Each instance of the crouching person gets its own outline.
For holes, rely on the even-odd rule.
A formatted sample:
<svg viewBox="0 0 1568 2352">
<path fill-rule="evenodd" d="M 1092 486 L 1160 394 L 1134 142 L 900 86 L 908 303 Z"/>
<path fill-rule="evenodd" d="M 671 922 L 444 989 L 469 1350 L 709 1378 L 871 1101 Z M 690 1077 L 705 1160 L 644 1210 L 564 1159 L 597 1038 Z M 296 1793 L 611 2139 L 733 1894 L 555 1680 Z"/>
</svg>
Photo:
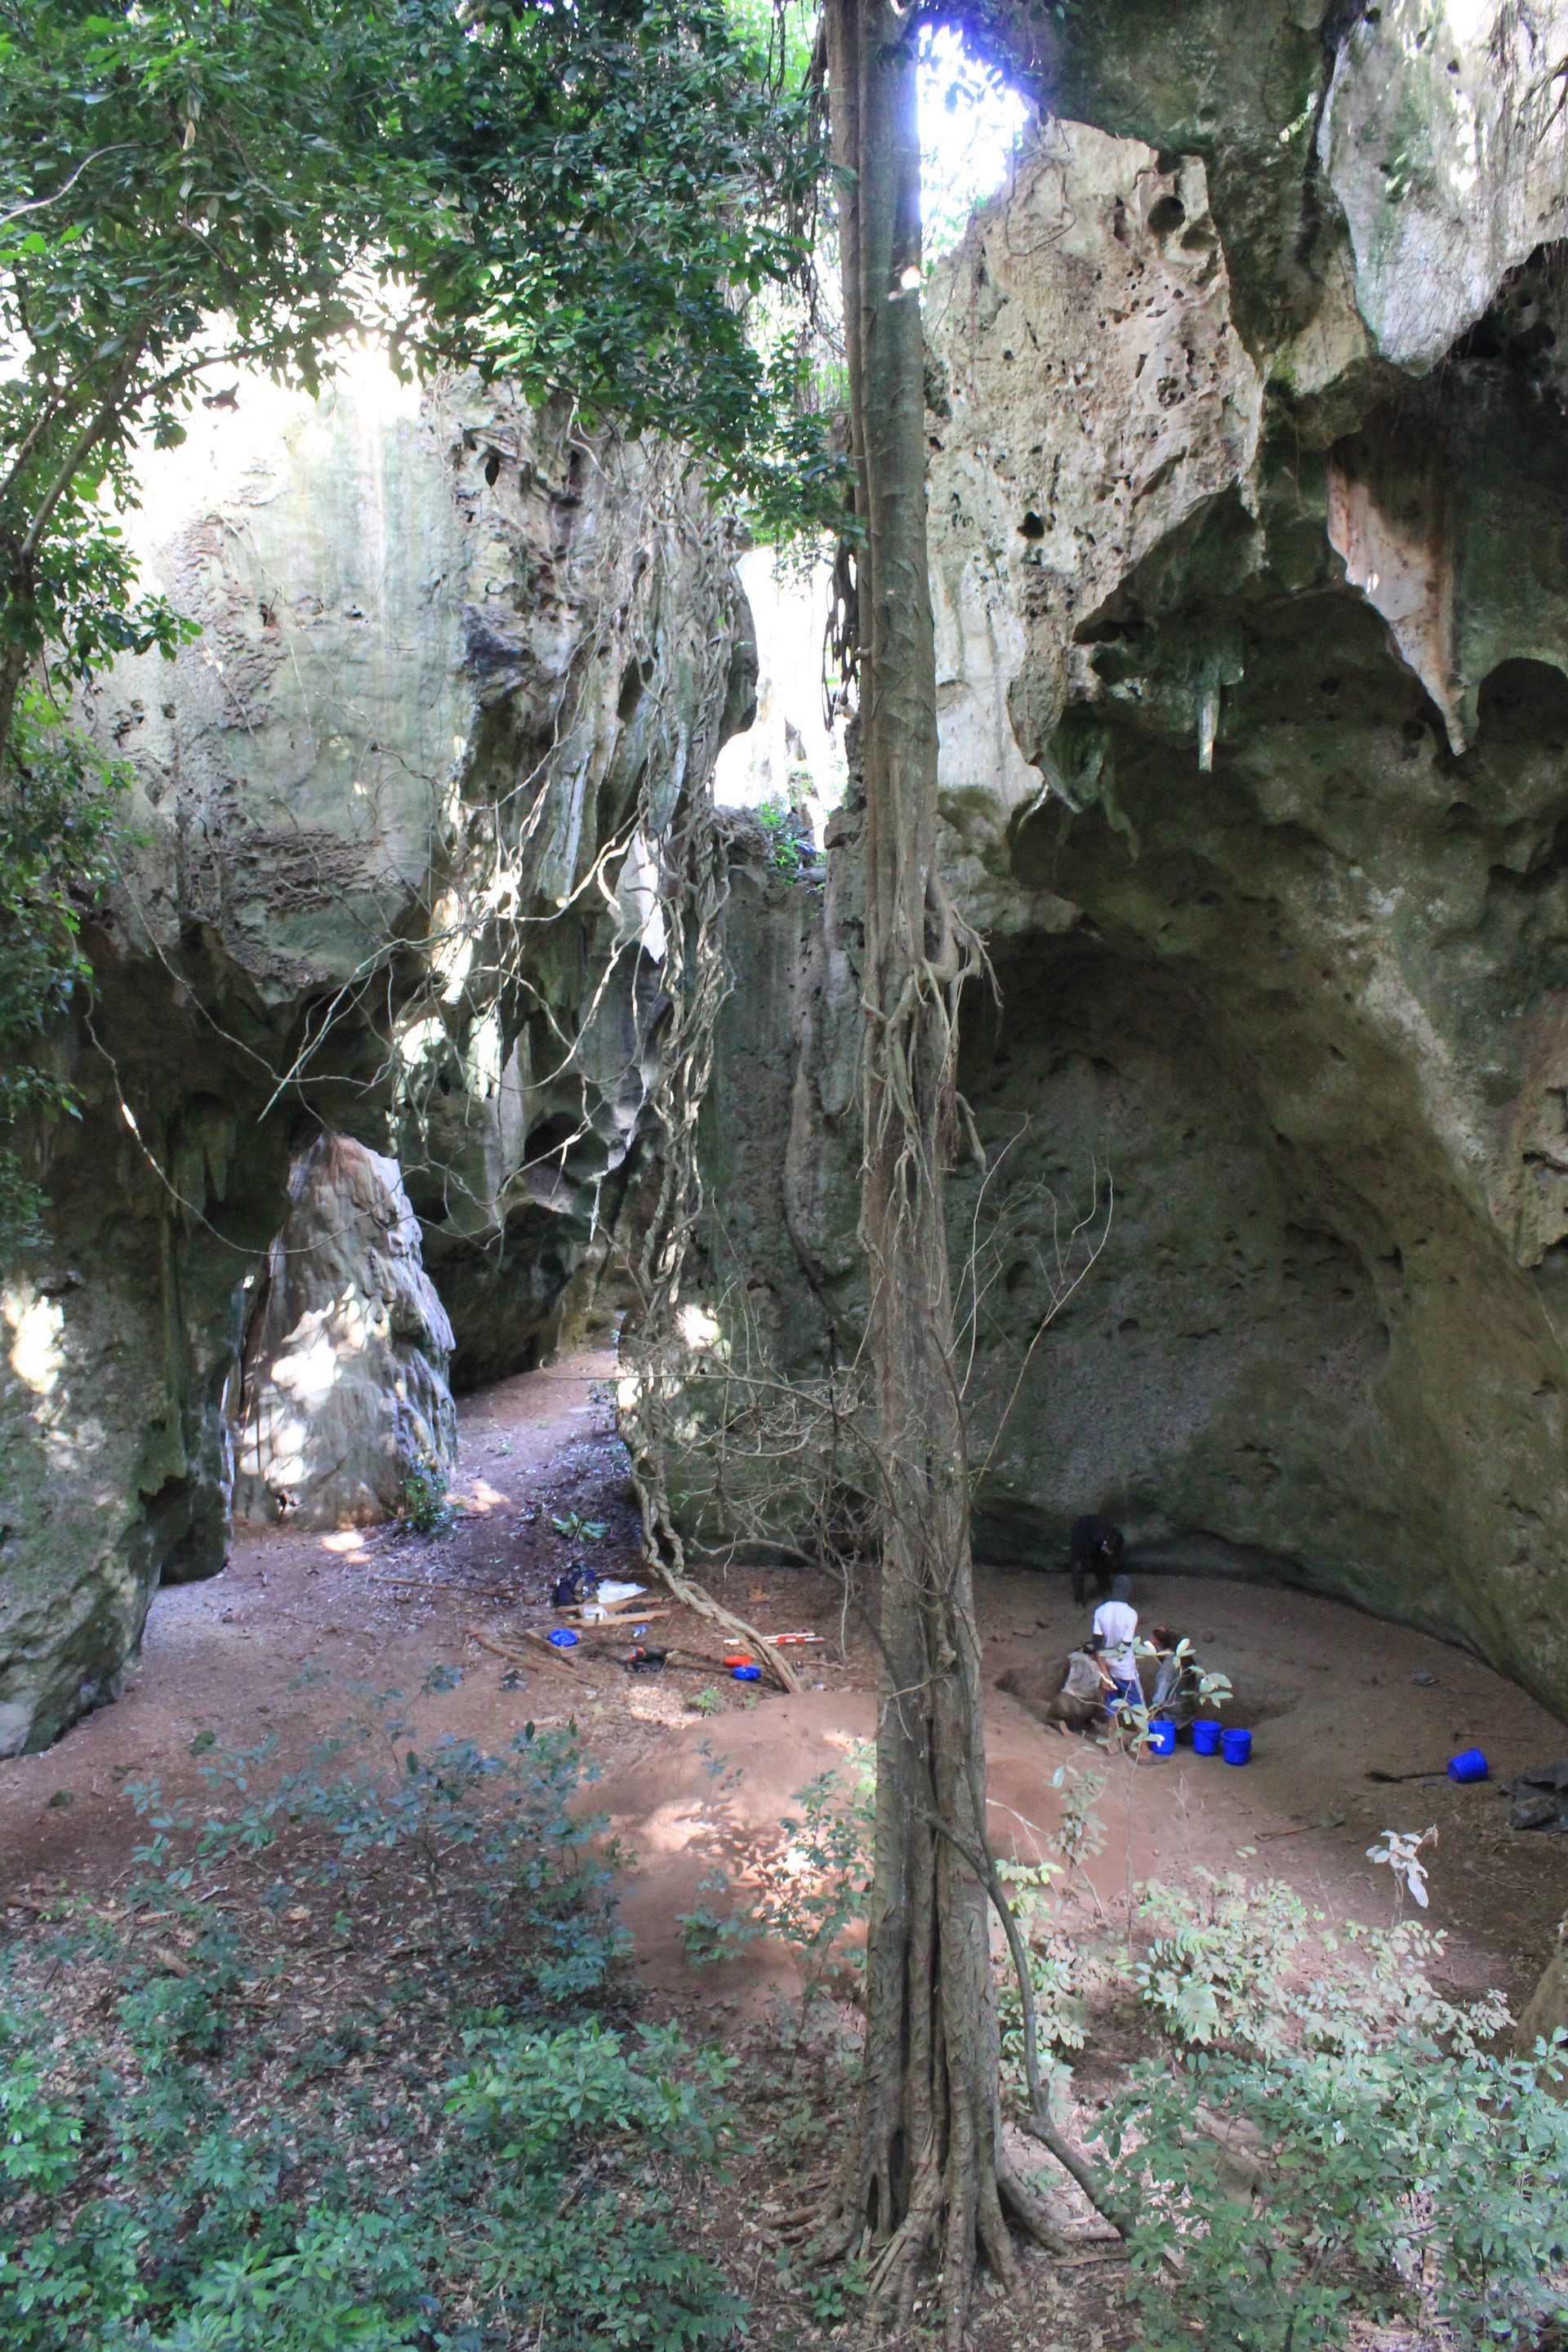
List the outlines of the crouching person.
<svg viewBox="0 0 1568 2352">
<path fill-rule="evenodd" d="M 1047 1667 L 1015 1667 L 999 1677 L 996 1687 L 1013 1696 L 1037 1722 L 1056 1727 L 1063 1735 L 1088 1732 L 1104 1721 L 1104 1678 L 1093 1642 Z"/>
</svg>

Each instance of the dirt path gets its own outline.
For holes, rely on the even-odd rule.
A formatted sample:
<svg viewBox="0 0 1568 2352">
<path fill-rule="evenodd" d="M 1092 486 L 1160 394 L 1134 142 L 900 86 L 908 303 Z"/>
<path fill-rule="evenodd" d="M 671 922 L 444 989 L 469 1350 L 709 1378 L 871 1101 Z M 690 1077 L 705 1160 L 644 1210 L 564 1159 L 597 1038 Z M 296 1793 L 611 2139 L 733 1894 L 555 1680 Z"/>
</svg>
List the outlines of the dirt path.
<svg viewBox="0 0 1568 2352">
<path fill-rule="evenodd" d="M 432 1664 L 461 1667 L 461 1687 L 416 1703 L 419 1728 L 501 1746 L 526 1722 L 574 1714 L 604 1776 L 597 1796 L 637 1855 L 624 1902 L 646 1982 L 673 2001 L 747 2006 L 788 1975 L 783 1955 L 762 1946 L 701 1977 L 687 1966 L 678 1917 L 698 1906 L 716 1866 L 741 1884 L 799 1789 L 873 1730 L 871 1645 L 850 1623 L 841 1657 L 839 1598 L 826 1579 L 794 1570 L 733 1571 L 726 1596 L 763 1628 L 820 1631 L 805 1690 L 792 1699 L 735 1685 L 721 1667 L 633 1680 L 616 1661 L 518 1668 L 476 1643 L 550 1624 L 549 1585 L 571 1559 L 636 1575 L 636 1524 L 607 1401 L 608 1359 L 580 1356 L 468 1399 L 460 1414 L 460 1522 L 445 1537 L 247 1532 L 219 1580 L 160 1592 L 126 1694 L 47 1754 L 0 1765 L 0 1892 L 68 1880 L 103 1884 L 123 1870 L 139 1829 L 126 1785 L 156 1779 L 168 1794 L 200 1798 L 205 1748 L 275 1742 L 291 1764 L 342 1722 L 353 1682 L 415 1692 Z M 1481 1744 L 1500 1778 L 1568 1751 L 1568 1733 L 1532 1701 L 1458 1651 L 1322 1600 L 1227 1581 L 1142 1576 L 1134 1594 L 1146 1623 L 1168 1619 L 1244 1688 L 1267 1685 L 1279 1709 L 1257 1727 L 1255 1762 L 1243 1771 L 1179 1754 L 1139 1771 L 1132 1788 L 1131 1864 L 1136 1878 L 1236 1868 L 1285 1877 L 1335 1917 L 1387 1918 L 1391 1886 L 1364 1852 L 1381 1829 L 1439 1827 L 1430 1919 L 1452 1931 L 1451 1972 L 1458 1984 L 1502 1983 L 1517 1999 L 1539 1972 L 1568 1901 L 1568 1839 L 1511 1832 L 1495 1789 L 1434 1781 L 1380 1790 L 1363 1773 L 1439 1765 L 1457 1746 Z M 1050 1777 L 1060 1764 L 1094 1767 L 1094 1750 L 1041 1727 L 994 1686 L 988 1702 L 993 1825 L 998 1844 L 1031 1858 L 1058 1814 Z M 988 1678 L 1082 1638 L 1064 1578 L 995 1572 L 979 1579 Z M 1125 1776 L 1100 1800 L 1109 1840 L 1092 1872 L 1100 1902 L 1121 1901 L 1128 1853 Z M 674 1612 L 657 1632 L 718 1658 L 710 1630 Z M 563 1538 L 550 1522 L 573 1513 L 608 1524 L 603 1538 Z M 721 1711 L 699 1716 L 689 1703 L 704 1689 Z"/>
</svg>

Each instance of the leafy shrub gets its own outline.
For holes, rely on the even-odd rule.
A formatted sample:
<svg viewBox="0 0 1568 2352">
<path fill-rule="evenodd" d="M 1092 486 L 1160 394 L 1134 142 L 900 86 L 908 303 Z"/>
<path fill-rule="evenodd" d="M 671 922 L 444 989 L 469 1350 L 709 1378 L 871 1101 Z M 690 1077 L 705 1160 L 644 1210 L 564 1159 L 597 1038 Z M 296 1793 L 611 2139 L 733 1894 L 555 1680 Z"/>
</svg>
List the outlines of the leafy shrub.
<svg viewBox="0 0 1568 2352">
<path fill-rule="evenodd" d="M 512 2027 L 471 2037 L 476 2062 L 447 2086 L 446 2111 L 487 2137 L 501 2161 L 531 2172 L 556 2168 L 587 2135 L 636 2132 L 648 2153 L 713 2162 L 723 2139 L 722 2112 L 713 2100 L 732 2068 L 714 2053 L 692 2063 L 676 2029 L 644 2027 L 637 2037 L 641 2053 L 633 2057 L 623 2036 L 593 2020 L 555 2032 Z"/>
<path fill-rule="evenodd" d="M 45 2066 L 35 2038 L 12 2019 L 0 2017 L 0 2048 L 5 2052 L 5 2072 L 0 2074 L 0 2179 L 23 2189 L 47 2195 L 64 2187 L 75 2174 L 82 2127 L 79 2116 L 47 2095 Z"/>
<path fill-rule="evenodd" d="M 1153 1888 L 1145 1909 L 1160 1930 L 1136 1973 L 1143 1999 L 1173 2047 L 1139 2068 L 1110 2117 L 1110 2190 L 1136 2218 L 1131 2241 L 1135 2288 L 1151 2352 L 1204 2338 L 1257 2352 L 1308 2352 L 1345 2344 L 1352 2319 L 1400 2317 L 1443 2332 L 1455 2347 L 1534 2344 L 1543 2323 L 1562 2315 L 1568 2256 L 1568 2112 L 1542 2084 L 1542 2063 L 1500 2056 L 1489 2047 L 1508 2016 L 1500 1999 L 1457 2003 L 1434 1985 L 1445 1939 L 1415 1923 L 1331 1932 L 1289 1887 L 1229 1875 L 1190 1892 Z"/>
<path fill-rule="evenodd" d="M 404 1474 L 398 1503 L 398 1517 L 405 1527 L 423 1535 L 437 1535 L 447 1529 L 453 1517 L 447 1476 L 438 1463 L 426 1456 L 409 1464 Z"/>
<path fill-rule="evenodd" d="M 1403 2029 L 1384 2046 L 1346 2050 L 1279 2049 L 1265 2056 L 1197 2052 L 1140 2069 L 1113 2138 L 1119 2185 L 1137 2193 L 1133 2271 L 1151 2347 L 1191 2344 L 1194 2332 L 1256 2352 L 1303 2352 L 1342 2344 L 1352 2315 L 1437 2322 L 1454 2346 L 1532 2345 L 1543 2322 L 1562 2315 L 1568 2252 L 1568 2112 L 1541 2087 L 1535 2063 L 1451 2051 Z M 1253 2179 L 1239 2185 L 1226 2165 L 1226 2141 L 1258 2151 Z"/>
<path fill-rule="evenodd" d="M 795 1795 L 801 1813 L 782 1818 L 783 1844 L 756 1872 L 760 1890 L 754 1897 L 721 1914 L 707 1904 L 680 1918 L 688 1958 L 699 1965 L 728 1958 L 758 1937 L 776 1937 L 792 1947 L 802 1968 L 805 2000 L 809 2003 L 837 1968 L 858 1965 L 859 1954 L 846 1939 L 847 1930 L 864 1916 L 870 1892 L 874 1821 L 874 1759 L 870 1748 L 862 1742 L 849 1751 L 848 1781 L 837 1770 L 825 1771 Z M 728 1879 L 721 1871 L 700 1882 L 704 1891 L 728 1892 Z"/>
<path fill-rule="evenodd" d="M 1028 1954 L 1037 2050 L 1043 2056 L 1082 2048 L 1088 2037 L 1088 1999 L 1101 1974 L 1093 1951 L 1084 1937 L 1067 1935 L 1057 1924 L 1047 1893 L 1063 1865 L 1048 1861 L 1035 1864 L 1003 1862 L 997 1865 Z M 1023 2001 L 1015 1972 L 1006 1970 L 997 1983 L 1004 2077 L 1020 2096 L 1025 2087 Z"/>
<path fill-rule="evenodd" d="M 456 1740 L 419 1748 L 395 1692 L 373 1693 L 303 1774 L 276 1774 L 270 1744 L 202 1765 L 216 1802 L 199 1822 L 143 1786 L 135 1798 L 152 1830 L 125 1913 L 71 1916 L 54 1936 L 11 1948 L 0 2034 L 0 2340 L 9 2352 L 473 2352 L 541 2334 L 557 2352 L 715 2352 L 737 2333 L 744 2310 L 709 2263 L 675 2239 L 667 2179 L 673 2168 L 721 2165 L 727 2142 L 725 2061 L 689 2050 L 672 2029 L 624 2032 L 584 2005 L 609 1995 L 623 1941 L 611 1913 L 615 1856 L 580 1801 L 586 1776 L 573 1735 L 525 1733 L 499 1758 Z M 331 1933 L 354 1937 L 357 1890 L 393 1858 L 402 1888 L 436 1895 L 441 1969 L 416 2019 L 408 1988 L 321 2020 L 305 2049 L 279 2046 L 275 2028 L 290 1962 L 268 1941 L 268 1919 L 316 1917 L 302 1896 L 336 1902 Z M 67 2029 L 65 1960 L 109 1974 L 90 2044 Z M 257 1896 L 230 1910 L 206 1902 L 221 1889 Z"/>
<path fill-rule="evenodd" d="M 79 939 L 81 921 L 107 878 L 116 804 L 130 781 L 129 763 L 106 759 L 41 693 L 29 688 L 21 695 L 8 755 L 0 772 L 0 1268 L 40 1241 L 43 1202 L 35 1155 L 26 1148 L 48 1120 L 80 1112 L 77 1090 L 39 1048 L 58 1015 L 90 989 L 90 969 Z"/>
</svg>

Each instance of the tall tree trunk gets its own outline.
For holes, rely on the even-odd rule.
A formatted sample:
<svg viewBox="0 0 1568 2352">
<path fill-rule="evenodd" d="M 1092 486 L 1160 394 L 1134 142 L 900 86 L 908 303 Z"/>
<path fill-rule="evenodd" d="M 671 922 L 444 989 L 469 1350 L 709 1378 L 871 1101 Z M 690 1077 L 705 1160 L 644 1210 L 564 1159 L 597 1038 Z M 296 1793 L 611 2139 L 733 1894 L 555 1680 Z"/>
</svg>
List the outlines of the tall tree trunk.
<svg viewBox="0 0 1568 2352">
<path fill-rule="evenodd" d="M 866 2042 L 858 2161 L 842 2219 L 846 2234 L 868 2225 L 877 2246 L 873 2294 L 906 2317 L 927 2252 L 940 2258 L 948 2341 L 958 2344 L 979 2258 L 1010 2282 L 1016 2266 L 1002 2202 L 1036 2222 L 1039 2210 L 1009 2174 L 1000 2142 L 998 2043 L 984 1880 L 985 1779 L 978 1641 L 973 1599 L 964 1430 L 955 1369 L 943 1180 L 955 1119 L 953 1063 L 958 990 L 977 958 L 939 875 L 934 651 L 927 558 L 916 11 L 879 0 L 828 0 L 828 69 L 836 163 L 841 168 L 840 221 L 858 514 L 858 744 L 867 808 L 863 1228 L 871 1279 L 871 1329 L 882 1487 L 879 1695 L 875 1878 L 868 1932 Z"/>
</svg>

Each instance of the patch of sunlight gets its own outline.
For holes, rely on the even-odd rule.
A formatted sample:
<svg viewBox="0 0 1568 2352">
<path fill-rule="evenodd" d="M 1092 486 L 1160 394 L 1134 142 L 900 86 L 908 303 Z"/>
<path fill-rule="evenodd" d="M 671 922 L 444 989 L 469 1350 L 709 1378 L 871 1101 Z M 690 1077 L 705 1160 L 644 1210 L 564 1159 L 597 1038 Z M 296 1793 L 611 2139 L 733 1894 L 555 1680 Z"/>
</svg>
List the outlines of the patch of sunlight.
<svg viewBox="0 0 1568 2352">
<path fill-rule="evenodd" d="M 447 930 L 447 936 L 439 939 L 432 955 L 432 965 L 441 983 L 441 992 L 446 1003 L 454 1003 L 461 997 L 474 958 L 478 942 L 472 927 L 459 928 L 462 911 L 455 907 L 438 910 L 437 924 Z"/>
<path fill-rule="evenodd" d="M 499 1008 L 492 1007 L 474 1027 L 466 1056 L 470 1093 L 479 1099 L 488 1098 L 499 1091 L 504 1054 L 504 1042 Z"/>
<path fill-rule="evenodd" d="M 637 1822 L 637 1847 L 639 1861 L 645 1861 L 650 1853 L 670 1855 L 681 1853 L 711 1834 L 712 1824 L 703 1800 L 668 1802 Z"/>
<path fill-rule="evenodd" d="M 482 1477 L 477 1477 L 463 1502 L 463 1507 L 469 1512 L 482 1516 L 499 1507 L 510 1507 L 510 1498 Z"/>
<path fill-rule="evenodd" d="M 441 1021 L 434 1017 L 428 1017 L 410 1025 L 396 1040 L 396 1053 L 406 1069 L 412 1069 L 427 1057 L 437 1053 L 447 1043 L 447 1032 Z"/>
<path fill-rule="evenodd" d="M 391 364 L 384 341 L 374 333 L 342 341 L 329 347 L 327 357 L 334 380 L 348 389 L 359 415 L 366 422 L 379 425 L 398 416 L 412 417 L 418 414 L 423 391 L 417 380 L 401 380 Z"/>
<path fill-rule="evenodd" d="M 340 1353 L 331 1338 L 322 1329 L 300 1346 L 290 1343 L 289 1352 L 275 1359 L 269 1366 L 269 1379 L 275 1387 L 289 1396 L 301 1407 L 307 1408 L 320 1403 L 330 1392 L 338 1379 Z"/>
<path fill-rule="evenodd" d="M 16 1375 L 38 1396 L 47 1397 L 54 1390 L 63 1370 L 63 1310 L 56 1301 L 33 1296 L 27 1289 L 7 1290 L 0 1299 L 0 1310 L 12 1333 L 8 1358 Z"/>
<path fill-rule="evenodd" d="M 272 1411 L 241 1449 L 241 1466 L 248 1475 L 265 1476 L 268 1487 L 281 1498 L 287 1496 L 290 1505 L 298 1500 L 296 1490 L 304 1483 L 308 1432 L 305 1423 Z"/>
<path fill-rule="evenodd" d="M 1441 23 L 1435 37 L 1439 47 L 1444 38 L 1460 48 L 1479 47 L 1489 37 L 1497 12 L 1495 0 L 1446 0 L 1446 7 L 1429 12 L 1431 16 L 1440 16 Z M 1428 41 L 1435 37 L 1426 11 L 1417 28 L 1413 26 L 1406 43 L 1413 56 L 1424 46 L 1423 34 Z"/>
<path fill-rule="evenodd" d="M 928 264 L 940 259 L 960 242 L 974 211 L 1005 183 L 1019 140 L 1033 120 L 1033 108 L 1002 77 L 966 48 L 961 32 L 950 25 L 924 31 L 919 71 L 920 120 L 922 157 L 923 257 Z"/>
<path fill-rule="evenodd" d="M 622 866 L 615 894 L 619 920 L 619 938 L 637 940 L 654 961 L 662 961 L 668 940 L 659 897 L 659 874 L 641 828 L 635 834 Z M 721 800 L 715 778 L 715 800 Z"/>
<path fill-rule="evenodd" d="M 721 1324 L 710 1312 L 695 1303 L 689 1303 L 679 1310 L 676 1320 L 682 1339 L 693 1351 L 702 1351 L 712 1348 L 721 1336 Z"/>
<path fill-rule="evenodd" d="M 731 738 L 720 752 L 714 773 L 713 796 L 721 807 L 752 808 L 765 804 L 805 814 L 817 845 L 823 841 L 826 814 L 841 803 L 847 772 L 840 728 L 829 723 L 824 713 L 823 649 L 832 603 L 832 565 L 825 556 L 814 562 L 782 558 L 765 545 L 744 552 L 736 566 L 756 625 L 759 657 L 756 715 L 752 728 Z"/>
<path fill-rule="evenodd" d="M 364 1541 L 362 1532 L 350 1528 L 321 1538 L 322 1548 L 335 1554 L 363 1554 Z"/>
</svg>

